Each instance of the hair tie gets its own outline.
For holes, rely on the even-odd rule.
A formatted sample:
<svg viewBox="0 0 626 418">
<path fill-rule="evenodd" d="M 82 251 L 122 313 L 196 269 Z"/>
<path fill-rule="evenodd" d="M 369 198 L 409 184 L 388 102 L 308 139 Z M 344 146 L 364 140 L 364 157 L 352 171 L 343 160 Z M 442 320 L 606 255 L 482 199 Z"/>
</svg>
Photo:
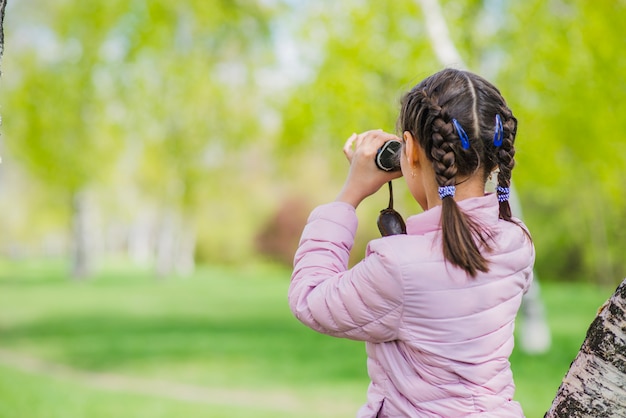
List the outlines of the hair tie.
<svg viewBox="0 0 626 418">
<path fill-rule="evenodd" d="M 498 197 L 498 201 L 501 202 L 508 201 L 510 196 L 510 189 L 509 187 L 505 187 L 497 186 L 496 189 Z"/>
<path fill-rule="evenodd" d="M 496 120 L 495 126 L 494 133 L 493 143 L 495 147 L 499 147 L 502 145 L 503 139 L 503 126 L 501 118 L 499 114 L 496 114 L 495 118 Z"/>
<path fill-rule="evenodd" d="M 440 186 L 438 189 L 440 199 L 444 200 L 444 198 L 449 196 L 454 197 L 456 188 L 453 184 L 448 186 Z"/>
<path fill-rule="evenodd" d="M 468 136 L 461 126 L 459 122 L 455 119 L 453 117 L 452 122 L 459 137 L 460 138 L 463 149 L 469 149 L 470 145 Z"/>
</svg>

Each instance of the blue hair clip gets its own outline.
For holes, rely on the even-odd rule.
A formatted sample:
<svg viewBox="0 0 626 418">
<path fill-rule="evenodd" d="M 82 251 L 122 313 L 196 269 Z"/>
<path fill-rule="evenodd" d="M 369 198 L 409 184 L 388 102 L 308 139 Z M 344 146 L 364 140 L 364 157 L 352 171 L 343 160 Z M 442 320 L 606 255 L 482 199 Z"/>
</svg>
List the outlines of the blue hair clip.
<svg viewBox="0 0 626 418">
<path fill-rule="evenodd" d="M 508 201 L 510 196 L 510 188 L 506 187 L 497 186 L 496 189 L 499 203 L 500 202 Z"/>
<path fill-rule="evenodd" d="M 456 188 L 453 184 L 448 186 L 442 186 L 438 188 L 439 197 L 443 200 L 446 197 L 450 196 L 454 197 Z"/>
<path fill-rule="evenodd" d="M 502 145 L 503 139 L 503 126 L 501 118 L 499 114 L 496 114 L 495 118 L 496 120 L 494 132 L 494 137 L 493 142 L 495 147 L 499 147 Z"/>
<path fill-rule="evenodd" d="M 452 119 L 452 122 L 459 137 L 461 141 L 462 146 L 465 150 L 469 149 L 470 145 L 468 136 L 461 126 L 459 122 L 455 119 Z"/>
</svg>

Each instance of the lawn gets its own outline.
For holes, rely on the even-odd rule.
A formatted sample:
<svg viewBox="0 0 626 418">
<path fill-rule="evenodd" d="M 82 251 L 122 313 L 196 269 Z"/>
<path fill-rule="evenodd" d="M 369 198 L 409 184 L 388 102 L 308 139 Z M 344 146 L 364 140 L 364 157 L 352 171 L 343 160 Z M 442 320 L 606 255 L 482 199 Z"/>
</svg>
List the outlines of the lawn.
<svg viewBox="0 0 626 418">
<path fill-rule="evenodd" d="M 352 417 L 364 400 L 368 382 L 363 343 L 335 339 L 314 333 L 297 322 L 290 313 L 285 299 L 290 271 L 276 266 L 258 265 L 236 268 L 204 266 L 193 277 L 156 280 L 146 271 L 127 268 L 105 270 L 95 279 L 82 283 L 66 280 L 62 263 L 50 262 L 9 263 L 0 261 L 0 418 L 159 417 Z M 531 357 L 515 350 L 511 360 L 518 389 L 516 395 L 529 418 L 541 417 L 548 407 L 598 308 L 612 293 L 612 289 L 600 289 L 590 285 L 543 283 L 542 291 L 554 340 L 553 348 L 545 355 Z"/>
</svg>

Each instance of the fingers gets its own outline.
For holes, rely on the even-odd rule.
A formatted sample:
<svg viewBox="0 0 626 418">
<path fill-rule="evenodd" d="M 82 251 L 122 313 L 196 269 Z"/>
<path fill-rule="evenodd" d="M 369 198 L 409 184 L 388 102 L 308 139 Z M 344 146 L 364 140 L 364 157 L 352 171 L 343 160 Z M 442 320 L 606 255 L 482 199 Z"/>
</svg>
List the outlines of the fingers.
<svg viewBox="0 0 626 418">
<path fill-rule="evenodd" d="M 397 136 L 383 131 L 382 129 L 366 131 L 360 134 L 353 133 L 346 141 L 343 148 L 343 152 L 351 163 L 356 153 L 368 155 L 374 155 L 377 151 L 386 141 L 393 140 L 400 140 Z"/>
<path fill-rule="evenodd" d="M 353 157 L 354 153 L 352 146 L 355 140 L 357 139 L 358 135 L 354 132 L 347 140 L 345 144 L 344 143 L 343 151 L 349 161 L 351 162 Z"/>
<path fill-rule="evenodd" d="M 390 140 L 400 140 L 397 136 L 390 133 L 385 132 L 381 129 L 377 129 L 364 132 L 358 135 L 357 139 L 355 144 L 357 149 L 362 146 L 367 146 L 371 153 L 372 151 L 375 152 L 386 142 Z"/>
</svg>

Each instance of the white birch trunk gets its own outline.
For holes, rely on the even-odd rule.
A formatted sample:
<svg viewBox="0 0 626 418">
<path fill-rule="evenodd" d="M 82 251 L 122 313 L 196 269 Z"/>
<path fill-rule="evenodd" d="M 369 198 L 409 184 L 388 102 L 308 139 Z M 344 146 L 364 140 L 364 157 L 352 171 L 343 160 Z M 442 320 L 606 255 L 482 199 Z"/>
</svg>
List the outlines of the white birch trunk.
<svg viewBox="0 0 626 418">
<path fill-rule="evenodd" d="M 178 249 L 175 262 L 176 272 L 183 277 L 191 276 L 195 270 L 195 259 L 196 237 L 194 228 L 186 222 L 183 222 L 183 226 L 180 231 L 180 236 Z"/>
<path fill-rule="evenodd" d="M 424 16 L 424 23 L 435 54 L 442 65 L 460 68 L 465 68 L 465 64 L 453 42 L 452 42 L 446 22 L 438 0 L 419 0 L 420 5 Z"/>
<path fill-rule="evenodd" d="M 157 242 L 156 265 L 156 271 L 157 277 L 162 278 L 173 274 L 177 274 L 184 277 L 192 274 L 195 269 L 195 258 L 196 238 L 195 231 L 192 225 L 184 219 L 182 219 L 181 214 L 172 210 L 166 214 L 160 227 L 159 236 Z"/>
<path fill-rule="evenodd" d="M 156 262 L 155 267 L 157 278 L 164 278 L 172 274 L 174 269 L 174 255 L 177 244 L 176 241 L 176 233 L 177 227 L 176 216 L 172 211 L 168 211 L 163 217 L 161 224 L 159 226 L 159 231 L 156 244 Z"/>
<path fill-rule="evenodd" d="M 80 280 L 90 277 L 93 274 L 95 242 L 94 208 L 85 191 L 79 191 L 73 196 L 72 233 L 72 244 L 71 273 L 73 278 Z"/>
<path fill-rule="evenodd" d="M 6 4 L 6 0 L 0 0 L 0 57 L 2 56 L 4 48 L 3 49 L 4 43 L 4 36 L 3 25 L 5 13 Z"/>
<path fill-rule="evenodd" d="M 157 224 L 156 216 L 146 208 L 141 208 L 141 215 L 132 221 L 128 233 L 128 257 L 135 265 L 146 266 L 154 262 L 155 258 L 156 238 Z"/>
<path fill-rule="evenodd" d="M 577 356 L 570 367 L 545 418 L 579 418 L 626 417 L 626 278 L 613 295 L 600 309 L 598 315 L 590 326 L 585 340 Z"/>
<path fill-rule="evenodd" d="M 546 320 L 545 311 L 541 298 L 538 277 L 536 271 L 533 271 L 534 278 L 527 292 L 523 298 L 521 308 L 521 317 L 522 321 L 520 329 L 520 347 L 525 353 L 532 354 L 541 354 L 547 352 L 551 345 L 551 333 Z M 516 190 L 511 182 L 511 190 L 509 202 L 513 216 L 523 219 L 522 208 Z"/>
</svg>

